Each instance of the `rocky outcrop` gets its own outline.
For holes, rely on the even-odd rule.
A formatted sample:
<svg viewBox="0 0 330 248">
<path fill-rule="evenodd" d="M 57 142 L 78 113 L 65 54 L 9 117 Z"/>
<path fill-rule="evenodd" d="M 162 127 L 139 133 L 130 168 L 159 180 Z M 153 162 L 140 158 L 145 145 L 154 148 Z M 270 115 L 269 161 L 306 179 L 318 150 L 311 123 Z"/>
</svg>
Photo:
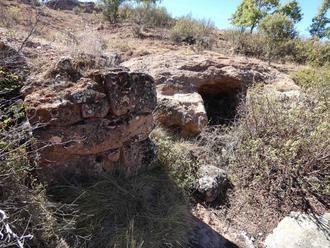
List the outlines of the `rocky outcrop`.
<svg viewBox="0 0 330 248">
<path fill-rule="evenodd" d="M 319 248 L 330 247 L 330 217 L 328 213 L 323 217 L 299 213 L 297 212 L 292 212 L 289 216 L 284 218 L 269 236 L 265 239 L 265 248 L 279 248 L 283 247 L 288 248 Z"/>
<path fill-rule="evenodd" d="M 232 120 L 236 116 L 234 112 L 239 101 L 238 100 L 240 94 L 245 94 L 247 87 L 255 82 L 261 82 L 267 84 L 274 84 L 278 86 L 280 93 L 297 90 L 297 86 L 284 74 L 258 60 L 237 58 L 226 58 L 214 53 L 196 54 L 181 54 L 175 51 L 166 53 L 146 56 L 139 58 L 134 58 L 121 64 L 129 68 L 133 71 L 143 71 L 154 77 L 157 85 L 157 95 L 160 105 L 155 113 L 156 120 L 162 125 L 166 127 L 178 129 L 185 135 L 192 135 L 200 133 L 203 128 L 210 122 L 214 124 L 222 124 Z"/>
<path fill-rule="evenodd" d="M 123 69 L 83 70 L 80 64 L 70 58 L 62 58 L 56 65 L 38 79 L 34 79 L 23 91 L 25 95 L 25 103 L 28 120 L 33 127 L 33 135 L 36 141 L 34 157 L 41 175 L 51 179 L 54 174 L 70 174 L 82 176 L 96 174 L 117 169 L 126 174 L 131 175 L 149 164 L 153 157 L 153 146 L 148 137 L 153 127 L 153 120 L 152 113 L 156 105 L 156 93 L 153 79 L 148 75 L 141 73 L 129 73 Z"/>
</svg>

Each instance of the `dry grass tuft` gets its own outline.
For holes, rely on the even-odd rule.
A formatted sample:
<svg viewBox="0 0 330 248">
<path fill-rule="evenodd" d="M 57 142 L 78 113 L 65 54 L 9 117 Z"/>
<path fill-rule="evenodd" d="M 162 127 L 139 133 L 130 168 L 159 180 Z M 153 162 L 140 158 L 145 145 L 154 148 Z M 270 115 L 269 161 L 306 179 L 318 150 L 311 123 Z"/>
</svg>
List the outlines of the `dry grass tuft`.
<svg viewBox="0 0 330 248">
<path fill-rule="evenodd" d="M 73 216 L 75 223 L 70 235 L 66 235 L 65 237 L 71 247 L 130 247 L 134 248 L 141 247 L 185 247 L 190 229 L 190 218 L 188 206 L 184 195 L 168 175 L 164 169 L 158 167 L 153 170 L 134 178 L 126 178 L 118 175 L 114 176 L 110 175 L 94 180 L 90 179 L 83 183 L 73 185 L 67 184 L 59 185 L 50 188 L 48 194 L 52 196 L 52 200 L 63 206 L 62 210 L 65 216 Z M 69 218 L 65 223 L 72 223 L 72 219 Z"/>
</svg>

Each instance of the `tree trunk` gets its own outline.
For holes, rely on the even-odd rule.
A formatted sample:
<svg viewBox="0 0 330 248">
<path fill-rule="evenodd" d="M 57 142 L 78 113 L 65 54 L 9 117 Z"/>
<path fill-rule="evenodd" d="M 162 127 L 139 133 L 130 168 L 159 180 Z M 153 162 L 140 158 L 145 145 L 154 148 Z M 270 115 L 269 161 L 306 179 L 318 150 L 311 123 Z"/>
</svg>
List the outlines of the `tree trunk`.
<svg viewBox="0 0 330 248">
<path fill-rule="evenodd" d="M 252 34 L 254 29 L 256 25 L 257 24 L 253 24 L 251 27 L 250 32 Z"/>
</svg>

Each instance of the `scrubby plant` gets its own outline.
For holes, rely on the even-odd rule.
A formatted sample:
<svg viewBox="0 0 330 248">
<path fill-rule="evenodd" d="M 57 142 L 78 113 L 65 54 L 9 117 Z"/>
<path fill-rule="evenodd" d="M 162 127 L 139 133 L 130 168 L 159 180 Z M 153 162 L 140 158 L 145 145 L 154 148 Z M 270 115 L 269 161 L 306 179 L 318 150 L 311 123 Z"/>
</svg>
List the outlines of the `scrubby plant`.
<svg viewBox="0 0 330 248">
<path fill-rule="evenodd" d="M 152 27 L 160 27 L 165 28 L 170 27 L 173 25 L 174 21 L 173 19 L 165 7 L 158 7 L 154 5 L 148 6 L 150 5 L 139 5 L 135 7 L 134 7 L 127 5 L 120 9 L 120 16 L 124 19 L 131 21 L 139 25 L 147 26 Z"/>
<path fill-rule="evenodd" d="M 128 3 L 133 3 L 142 4 L 144 9 L 151 10 L 149 9 L 155 8 L 156 4 L 162 0 L 131 0 L 127 1 L 123 0 L 100 0 L 102 9 L 103 9 L 103 14 L 106 19 L 111 22 L 114 23 L 118 22 L 118 20 L 120 16 L 120 7 L 123 3 L 127 2 Z M 123 15 L 127 17 L 127 14 L 129 14 L 129 12 L 127 12 Z M 123 8 L 127 10 L 127 5 L 126 8 Z"/>
<path fill-rule="evenodd" d="M 102 8 L 103 9 L 102 11 L 103 15 L 106 19 L 112 23 L 114 23 L 118 21 L 118 12 L 120 5 L 125 1 L 123 0 L 101 0 Z"/>
<path fill-rule="evenodd" d="M 305 89 L 324 90 L 329 88 L 330 76 L 330 65 L 326 65 L 322 67 L 313 67 L 301 70 L 291 73 L 292 78 L 297 84 Z"/>
<path fill-rule="evenodd" d="M 330 143 L 328 136 L 330 129 L 329 121 L 330 115 L 329 106 L 330 88 L 328 76 L 315 77 L 308 75 L 306 80 L 306 76 L 299 76 L 299 81 L 307 81 L 309 85 L 299 98 L 294 100 L 287 98 L 278 98 L 268 94 L 264 94 L 261 88 L 250 89 L 246 102 L 241 105 L 238 112 L 240 119 L 227 134 L 236 138 L 229 162 L 231 173 L 236 179 L 234 184 L 252 198 L 247 201 L 251 203 L 262 202 L 263 208 L 274 208 L 279 212 L 286 213 L 294 208 L 305 211 L 320 207 L 329 208 L 327 200 L 330 193 L 329 162 L 328 164 Z M 316 82 L 311 85 L 311 81 Z"/>
<path fill-rule="evenodd" d="M 84 12 L 83 8 L 82 8 L 78 6 L 76 6 L 73 10 L 74 14 L 79 15 L 80 15 Z"/>
<path fill-rule="evenodd" d="M 151 136 L 157 147 L 158 153 L 158 160 L 161 165 L 167 170 L 173 179 L 179 186 L 187 192 L 189 191 L 191 184 L 196 178 L 196 173 L 199 166 L 198 162 L 191 156 L 189 148 L 192 148 L 193 144 L 188 141 L 181 138 L 174 134 L 172 134 L 165 130 L 161 128 L 157 128 L 152 132 Z"/>
<path fill-rule="evenodd" d="M 304 39 L 297 37 L 294 39 L 288 39 L 276 44 L 278 45 L 272 48 L 272 61 L 291 62 L 301 64 L 307 64 L 315 66 L 321 66 L 330 62 L 330 41 L 324 41 L 321 42 L 313 39 Z M 230 50 L 234 53 L 266 60 L 268 59 L 268 40 L 262 33 L 256 32 L 251 34 L 246 32 L 242 32 L 238 30 L 225 30 L 222 34 L 223 39 L 230 45 Z"/>
<path fill-rule="evenodd" d="M 212 45 L 212 33 L 214 29 L 214 25 L 212 21 L 208 20 L 198 20 L 194 19 L 190 16 L 186 16 L 181 18 L 176 22 L 171 31 L 171 36 L 174 41 L 179 42 L 185 42 L 189 44 L 194 45 L 200 46 L 206 48 L 210 48 Z"/>
<path fill-rule="evenodd" d="M 298 63 L 302 63 L 307 64 L 318 67 L 318 66 L 322 66 L 330 63 L 330 42 L 328 41 L 322 42 L 315 40 L 311 39 L 309 40 L 298 40 L 294 41 L 294 46 L 292 52 L 293 50 L 294 56 L 294 61 Z"/>
<path fill-rule="evenodd" d="M 294 38 L 296 36 L 296 32 L 294 26 L 294 24 L 292 20 L 286 16 L 280 13 L 275 13 L 275 14 L 267 16 L 263 18 L 260 24 L 260 28 L 261 32 L 265 35 L 268 47 L 267 52 L 268 62 L 270 63 L 272 59 L 274 50 L 290 39 Z"/>
<path fill-rule="evenodd" d="M 267 51 L 265 36 L 259 33 L 252 33 L 242 32 L 239 30 L 227 30 L 223 32 L 223 37 L 225 41 L 229 42 L 231 48 L 230 50 L 235 53 L 247 56 L 254 57 L 261 59 L 266 59 Z"/>
<path fill-rule="evenodd" d="M 15 6 L 10 6 L 12 7 L 5 7 L 0 8 L 0 23 L 5 26 L 7 27 L 11 27 L 17 25 L 21 17 L 21 9 Z"/>
<path fill-rule="evenodd" d="M 20 77 L 13 72 L 5 68 L 0 68 L 0 210 L 4 210 L 10 221 L 12 231 L 18 235 L 19 239 L 6 239 L 0 236 L 0 247 L 11 247 L 20 243 L 35 247 L 54 247 L 61 242 L 57 232 L 57 228 L 56 221 L 52 214 L 52 210 L 49 208 L 43 185 L 39 183 L 33 175 L 33 167 L 27 157 L 31 140 L 29 133 L 30 129 L 25 123 L 25 113 L 19 91 L 22 85 Z M 24 235 L 33 235 L 32 239 L 25 239 Z"/>
</svg>

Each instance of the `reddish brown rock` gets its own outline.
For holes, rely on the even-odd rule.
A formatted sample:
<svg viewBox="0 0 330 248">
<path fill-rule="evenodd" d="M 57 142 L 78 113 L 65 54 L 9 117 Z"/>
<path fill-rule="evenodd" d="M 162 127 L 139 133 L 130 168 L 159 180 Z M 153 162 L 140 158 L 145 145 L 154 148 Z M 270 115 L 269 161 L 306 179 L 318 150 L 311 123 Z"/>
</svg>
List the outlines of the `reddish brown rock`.
<svg viewBox="0 0 330 248">
<path fill-rule="evenodd" d="M 156 93 L 153 79 L 148 75 L 140 73 L 132 73 L 119 69 L 108 69 L 86 72 L 75 66 L 75 62 L 69 58 L 61 59 L 50 71 L 25 88 L 25 103 L 28 120 L 33 127 L 33 135 L 36 141 L 34 157 L 39 169 L 39 174 L 47 179 L 52 179 L 56 175 L 72 174 L 82 176 L 97 174 L 104 171 L 119 170 L 128 175 L 135 173 L 150 163 L 153 147 L 148 137 L 153 127 L 153 120 L 152 113 L 156 105 Z"/>
<path fill-rule="evenodd" d="M 246 94 L 247 88 L 254 83 L 261 83 L 275 95 L 288 96 L 293 96 L 299 94 L 299 87 L 285 74 L 270 66 L 266 63 L 255 59 L 235 57 L 224 57 L 218 54 L 210 52 L 206 52 L 202 54 L 187 54 L 176 51 L 172 51 L 162 54 L 154 54 L 142 57 L 132 59 L 121 64 L 137 72 L 142 71 L 148 73 L 154 78 L 157 85 L 157 96 L 159 104 L 155 113 L 155 118 L 159 124 L 165 127 L 178 130 L 185 135 L 195 135 L 201 132 L 205 128 L 208 123 L 215 124 L 225 124 L 234 120 L 235 116 L 235 112 L 241 96 Z"/>
</svg>

